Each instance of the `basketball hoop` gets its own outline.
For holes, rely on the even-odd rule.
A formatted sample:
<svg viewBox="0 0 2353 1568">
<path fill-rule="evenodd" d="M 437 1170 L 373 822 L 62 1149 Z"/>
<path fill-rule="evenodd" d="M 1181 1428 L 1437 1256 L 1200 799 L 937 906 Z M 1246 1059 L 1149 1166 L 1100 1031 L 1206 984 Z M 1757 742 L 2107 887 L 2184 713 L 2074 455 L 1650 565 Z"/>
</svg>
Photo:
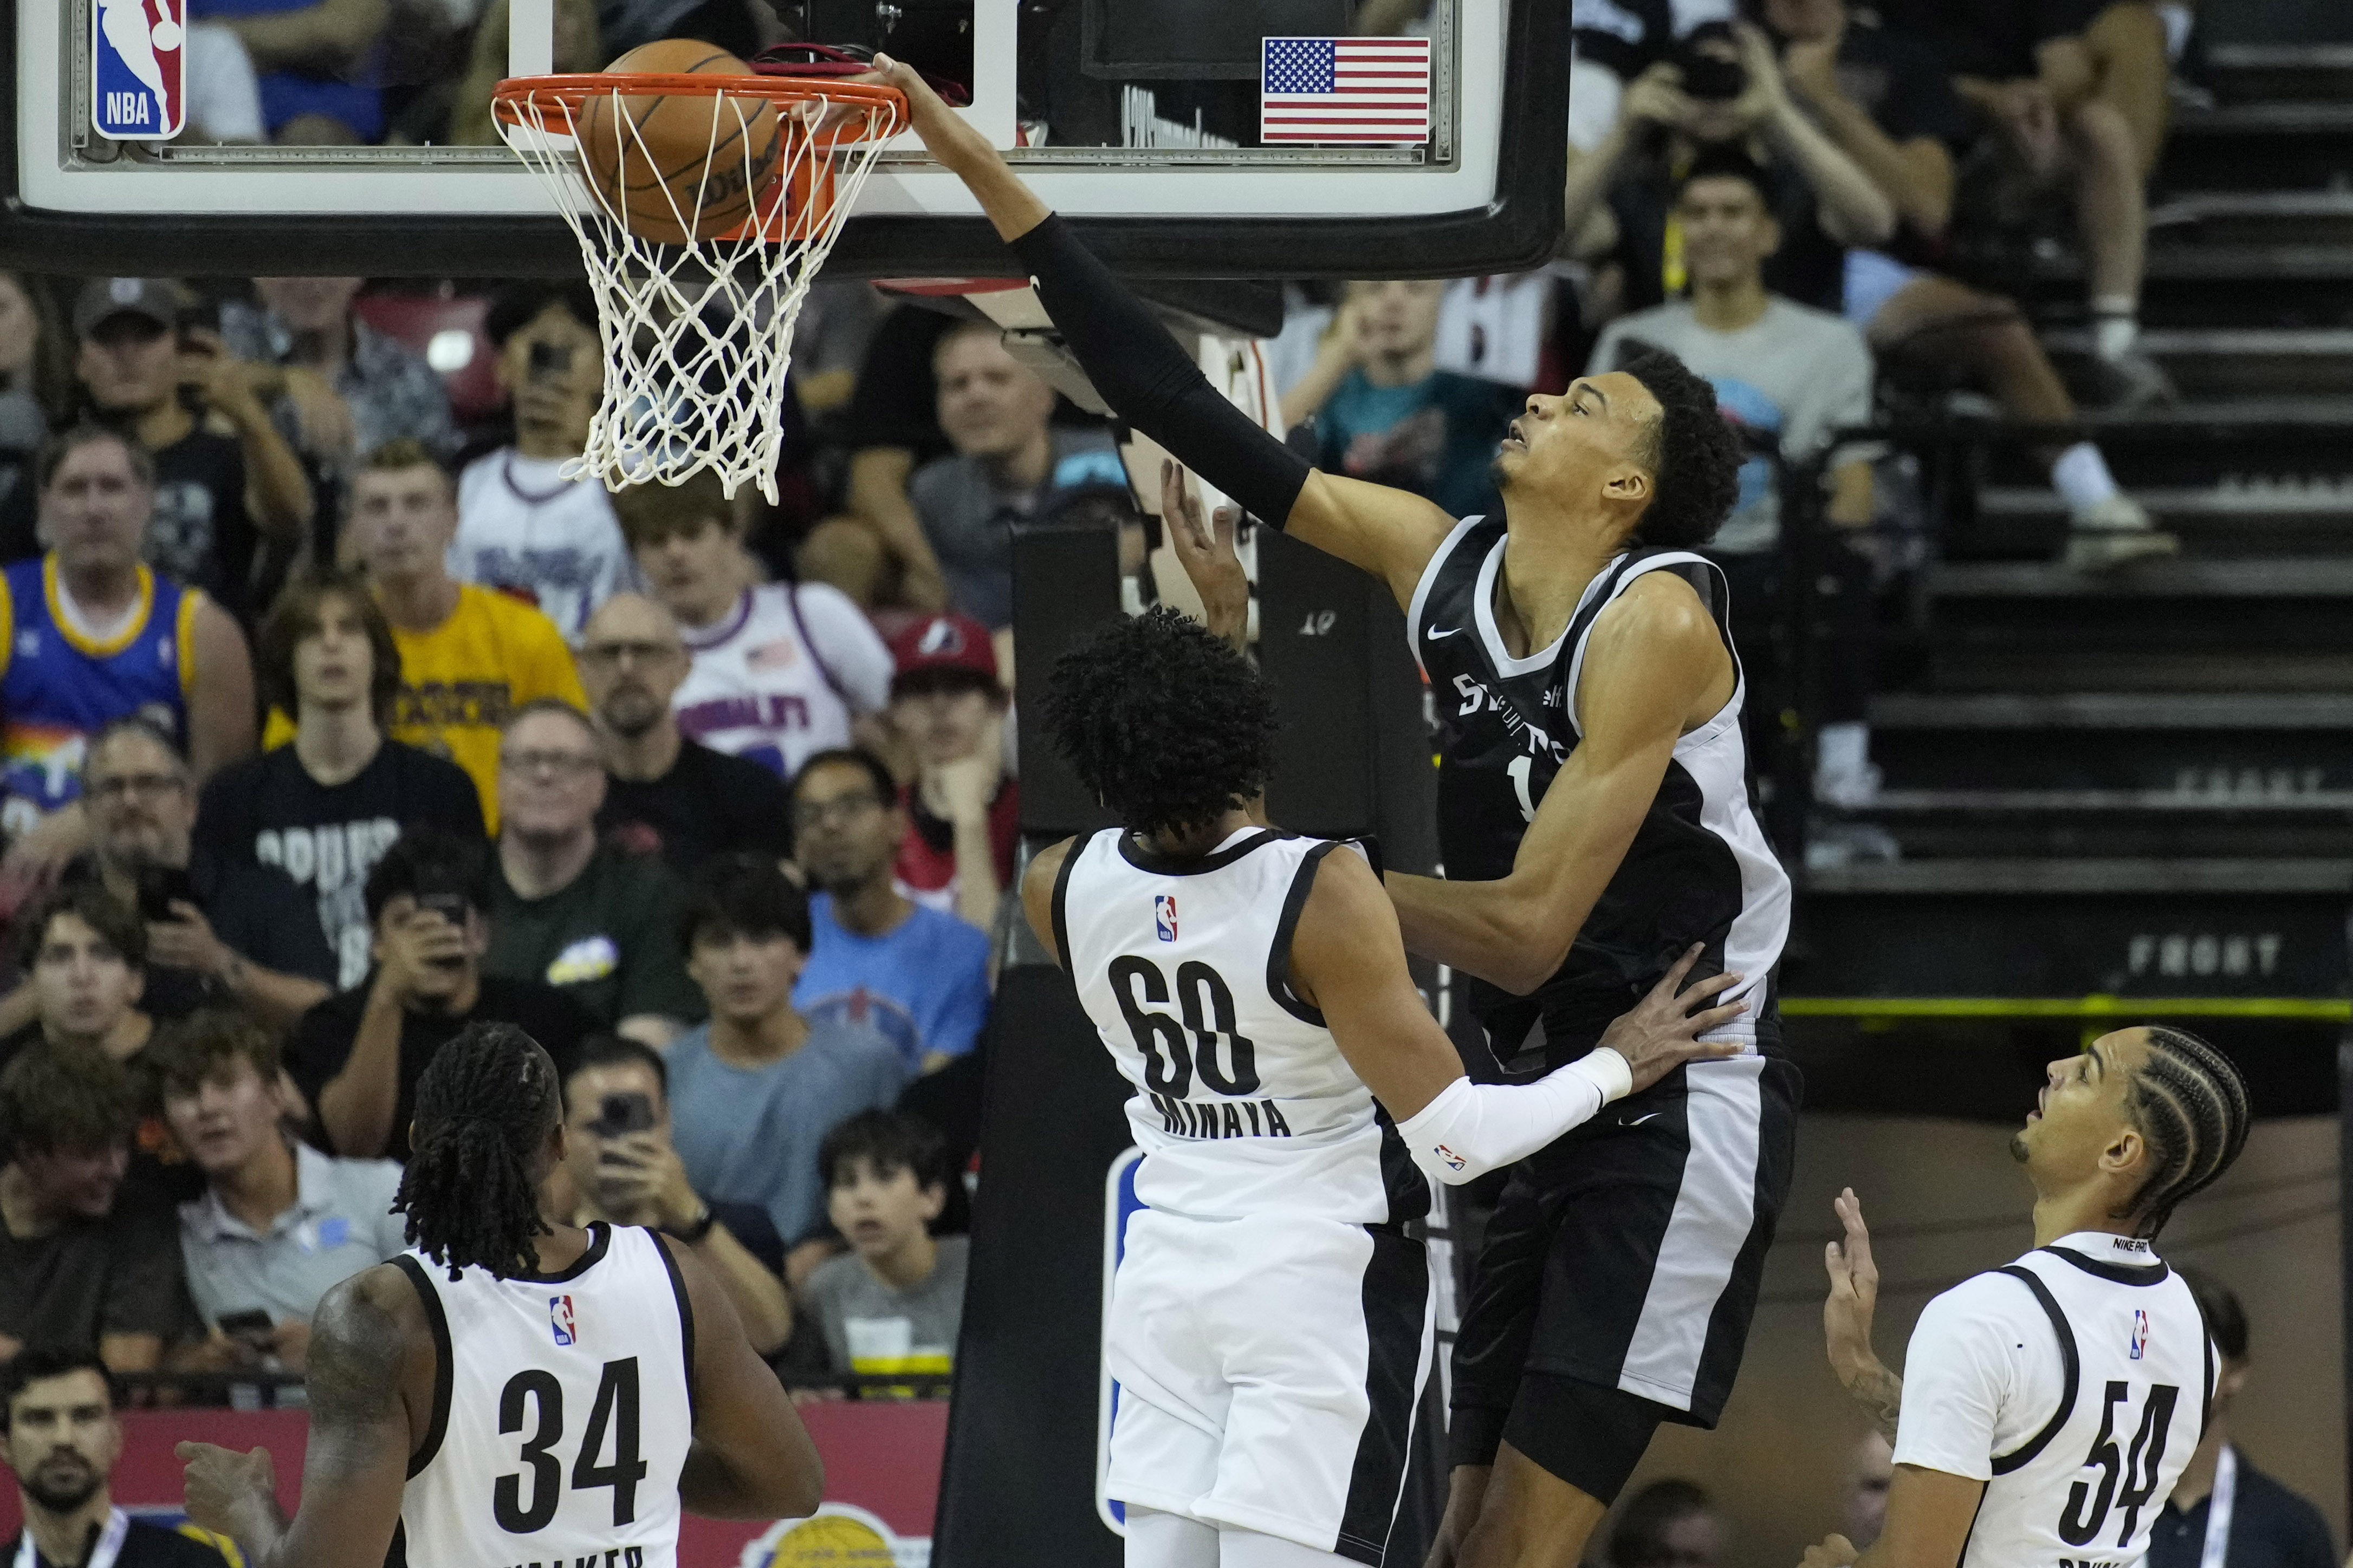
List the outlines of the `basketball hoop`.
<svg viewBox="0 0 2353 1568">
<path fill-rule="evenodd" d="M 820 76 L 604 73 L 509 79 L 493 94 L 493 114 L 508 144 L 546 185 L 579 243 L 597 307 L 607 374 L 583 456 L 565 466 L 566 476 L 594 475 L 609 489 L 647 482 L 674 484 L 709 468 L 730 498 L 748 481 L 773 503 L 782 408 L 796 319 L 886 140 L 908 123 L 904 96 L 895 89 Z M 701 163 L 663 169 L 629 105 L 647 99 L 681 100 L 670 112 L 699 116 L 707 102 L 709 132 Z M 583 156 L 582 126 L 594 124 L 612 145 L 613 167 L 599 175 Z M 632 229 L 667 229 L 682 237 L 674 244 Z"/>
</svg>

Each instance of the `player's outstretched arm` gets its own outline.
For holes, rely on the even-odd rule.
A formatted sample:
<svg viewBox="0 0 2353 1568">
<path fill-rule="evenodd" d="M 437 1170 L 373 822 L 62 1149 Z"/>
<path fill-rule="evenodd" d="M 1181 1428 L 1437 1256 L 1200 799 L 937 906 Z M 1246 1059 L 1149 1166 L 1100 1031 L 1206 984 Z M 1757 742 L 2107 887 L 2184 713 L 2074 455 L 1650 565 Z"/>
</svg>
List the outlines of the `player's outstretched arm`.
<svg viewBox="0 0 2353 1568">
<path fill-rule="evenodd" d="M 1417 1164 L 1434 1179 L 1454 1185 L 1535 1152 L 1626 1093 L 1651 1085 L 1683 1061 L 1731 1054 L 1735 1046 L 1698 1039 L 1739 1014 L 1742 1004 L 1693 1012 L 1699 1003 L 1738 979 L 1726 974 L 1681 988 L 1699 950 L 1689 952 L 1643 1003 L 1611 1026 L 1600 1047 L 1585 1058 L 1529 1085 L 1474 1085 L 1468 1080 L 1455 1048 L 1429 1011 L 1408 970 L 1396 917 L 1376 875 L 1361 857 L 1342 847 L 1323 856 L 1295 930 L 1288 962 L 1289 983 L 1303 1002 L 1319 1007 L 1344 1057 L 1390 1114 Z"/>
<path fill-rule="evenodd" d="M 1843 1227 L 1843 1238 L 1828 1243 L 1824 1258 L 1831 1287 L 1824 1305 L 1826 1345 L 1831 1363 L 1842 1386 L 1869 1411 L 1876 1426 L 1891 1445 L 1896 1440 L 1904 1381 L 1879 1360 L 1872 1345 L 1872 1330 L 1879 1279 L 1869 1236 L 1856 1194 L 1848 1187 L 1834 1201 L 1834 1210 Z"/>
<path fill-rule="evenodd" d="M 1196 364 L 1125 287 L 1060 223 L 979 132 L 946 106 L 915 70 L 878 55 L 876 78 L 907 95 L 913 129 L 934 157 L 965 182 L 999 234 L 1024 263 L 1050 315 L 1096 389 L 1119 415 L 1260 518 L 1385 580 L 1401 605 L 1409 602 L 1423 569 L 1454 523 L 1442 509 L 1409 492 L 1323 474 L 1261 428 L 1208 384 Z"/>
<path fill-rule="evenodd" d="M 1021 891 L 1024 911 L 1034 934 L 1058 964 L 1067 965 L 1066 957 L 1060 951 L 1052 914 L 1052 893 L 1063 866 L 1077 843 L 1077 838 L 1065 838 L 1036 855 L 1024 875 Z"/>
<path fill-rule="evenodd" d="M 1557 972 L 1588 915 L 1620 866 L 1660 787 L 1677 740 L 1729 700 L 1732 668 L 1715 623 L 1687 584 L 1655 573 L 1640 580 L 1596 623 L 1576 695 L 1583 735 L 1534 814 L 1507 877 L 1493 881 L 1454 881 L 1391 872 L 1387 880 L 1410 949 L 1525 995 Z"/>
<path fill-rule="evenodd" d="M 1960 1560 L 1980 1506 L 1986 1482 L 1920 1466 L 1899 1464 L 1894 1468 L 1882 1534 L 1869 1549 L 1859 1552 L 1845 1536 L 1833 1534 L 1806 1552 L 1799 1568 L 1949 1568 Z"/>
<path fill-rule="evenodd" d="M 272 1458 L 263 1447 L 241 1455 L 206 1443 L 183 1442 L 175 1451 L 185 1464 L 185 1505 L 191 1521 L 237 1541 L 250 1568 L 343 1568 L 383 1560 L 398 1523 L 413 1436 L 406 1394 L 410 1355 L 424 1332 L 415 1286 L 394 1266 L 378 1265 L 331 1289 L 312 1319 L 306 1368 L 309 1429 L 299 1512 L 289 1521 L 277 1505 Z"/>
<path fill-rule="evenodd" d="M 777 1378 L 754 1351 L 723 1286 L 683 1245 L 660 1236 L 685 1288 L 693 1320 L 694 1436 L 678 1485 L 686 1510 L 709 1518 L 765 1520 L 807 1517 L 823 1499 L 823 1466 L 814 1443 Z"/>
</svg>

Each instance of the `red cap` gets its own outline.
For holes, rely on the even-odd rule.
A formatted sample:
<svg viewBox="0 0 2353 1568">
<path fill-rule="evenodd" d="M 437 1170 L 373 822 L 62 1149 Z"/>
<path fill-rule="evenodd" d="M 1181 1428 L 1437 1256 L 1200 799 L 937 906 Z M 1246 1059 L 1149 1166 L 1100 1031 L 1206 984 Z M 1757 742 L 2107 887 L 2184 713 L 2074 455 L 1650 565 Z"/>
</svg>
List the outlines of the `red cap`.
<svg viewBox="0 0 2353 1568">
<path fill-rule="evenodd" d="M 888 639 L 896 664 L 896 681 L 903 682 L 911 676 L 935 671 L 961 670 L 981 678 L 991 688 L 998 687 L 998 672 L 991 636 L 987 628 L 966 616 L 949 612 L 921 616 L 910 621 Z"/>
</svg>

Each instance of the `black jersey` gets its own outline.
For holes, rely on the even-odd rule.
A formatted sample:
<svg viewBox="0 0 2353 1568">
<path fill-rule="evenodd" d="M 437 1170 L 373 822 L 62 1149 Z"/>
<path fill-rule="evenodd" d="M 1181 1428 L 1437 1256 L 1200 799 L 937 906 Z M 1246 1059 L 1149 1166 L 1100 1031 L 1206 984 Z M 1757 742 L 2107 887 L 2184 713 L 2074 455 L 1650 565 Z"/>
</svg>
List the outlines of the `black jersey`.
<svg viewBox="0 0 2353 1568">
<path fill-rule="evenodd" d="M 1533 1049 L 1551 1067 L 1587 1050 L 1608 1023 L 1645 994 L 1692 942 L 1705 944 L 1695 974 L 1736 970 L 1747 978 L 1724 998 L 1746 997 L 1751 1009 L 1723 1033 L 1753 1039 L 1788 931 L 1791 887 L 1756 820 L 1748 794 L 1741 682 L 1722 710 L 1678 742 L 1656 797 L 1560 969 L 1531 997 L 1517 997 L 1473 978 L 1469 997 L 1500 1065 L 1534 1065 Z M 1573 700 L 1588 637 L 1600 614 L 1642 574 L 1670 570 L 1696 588 L 1731 648 L 1725 580 L 1715 564 L 1686 550 L 1638 549 L 1616 557 L 1591 581 L 1560 640 L 1521 659 L 1510 657 L 1496 628 L 1492 604 L 1506 541 L 1503 517 L 1466 517 L 1427 564 L 1409 608 L 1409 636 L 1431 687 L 1443 735 L 1438 793 L 1439 841 L 1447 876 L 1461 880 L 1499 879 L 1511 870 L 1524 831 L 1581 736 Z"/>
</svg>

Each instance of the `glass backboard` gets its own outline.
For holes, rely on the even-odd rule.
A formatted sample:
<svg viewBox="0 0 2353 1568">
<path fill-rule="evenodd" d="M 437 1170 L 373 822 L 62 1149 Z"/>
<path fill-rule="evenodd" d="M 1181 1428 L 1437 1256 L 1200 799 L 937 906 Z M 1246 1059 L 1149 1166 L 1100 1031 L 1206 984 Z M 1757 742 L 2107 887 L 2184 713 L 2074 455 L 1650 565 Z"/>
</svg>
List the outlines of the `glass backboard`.
<svg viewBox="0 0 2353 1568">
<path fill-rule="evenodd" d="M 746 0 L 765 41 L 807 39 L 887 51 L 970 89 L 965 113 L 1124 273 L 1172 279 L 1458 274 L 1528 267 L 1550 254 L 1560 201 L 1567 75 L 1567 7 L 1556 0 Z M 16 6 L 3 35 L 14 146 L 0 171 L 0 262 L 53 270 L 487 275 L 572 272 L 578 258 L 544 188 L 491 134 L 482 100 L 498 76 L 598 68 L 630 39 L 598 37 L 594 0 L 395 0 L 391 27 L 344 76 L 372 86 L 364 128 L 288 121 L 269 142 L 221 142 L 178 100 L 141 103 L 140 38 L 121 31 L 127 7 L 201 76 L 200 26 L 178 47 L 186 0 L 45 0 Z M 887 148 L 828 269 L 843 276 L 990 275 L 1008 260 L 964 189 L 907 135 Z M 141 130 L 174 113 L 190 123 L 168 140 Z M 1369 80 L 1387 95 L 1366 111 L 1347 84 Z"/>
</svg>

